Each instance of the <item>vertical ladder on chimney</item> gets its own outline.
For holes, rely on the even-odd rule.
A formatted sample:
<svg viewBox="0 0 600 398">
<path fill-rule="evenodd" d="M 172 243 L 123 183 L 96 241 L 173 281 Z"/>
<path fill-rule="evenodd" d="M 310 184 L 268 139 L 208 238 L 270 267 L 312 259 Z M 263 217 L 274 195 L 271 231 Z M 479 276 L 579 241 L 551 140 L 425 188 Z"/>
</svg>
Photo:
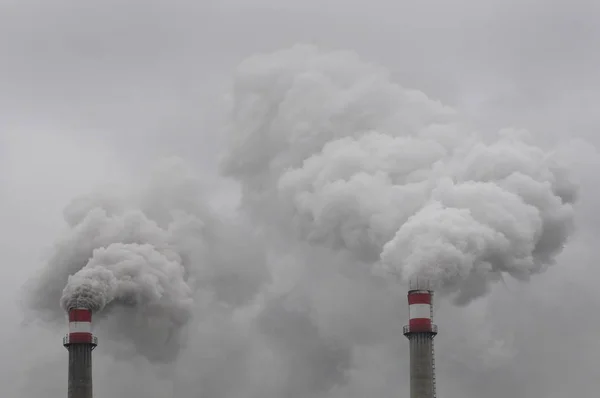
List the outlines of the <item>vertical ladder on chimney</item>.
<svg viewBox="0 0 600 398">
<path fill-rule="evenodd" d="M 434 342 L 432 338 L 432 384 L 433 398 L 436 398 L 436 376 L 435 361 L 434 346 Z"/>
<path fill-rule="evenodd" d="M 431 347 L 432 375 L 432 386 L 433 398 L 436 398 L 436 378 L 435 359 L 434 340 L 434 336 L 431 336 Z M 431 300 L 432 305 L 430 307 L 430 314 L 432 321 L 433 319 L 433 293 L 432 291 L 431 298 L 432 302 Z"/>
</svg>

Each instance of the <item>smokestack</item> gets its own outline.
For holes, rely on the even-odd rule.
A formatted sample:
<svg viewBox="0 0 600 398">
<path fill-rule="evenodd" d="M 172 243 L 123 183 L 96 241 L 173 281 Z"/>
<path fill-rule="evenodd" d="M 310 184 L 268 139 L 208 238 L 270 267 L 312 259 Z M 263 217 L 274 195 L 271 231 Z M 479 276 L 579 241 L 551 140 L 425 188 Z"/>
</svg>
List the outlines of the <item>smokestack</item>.
<svg viewBox="0 0 600 398">
<path fill-rule="evenodd" d="M 92 377 L 92 351 L 97 345 L 97 338 L 92 334 L 91 325 L 92 312 L 88 309 L 76 308 L 72 308 L 68 310 L 69 320 L 69 332 L 63 339 L 63 344 L 69 353 L 68 380 L 68 398 L 93 398 Z"/>
<path fill-rule="evenodd" d="M 437 333 L 437 327 L 433 322 L 433 309 L 432 305 L 433 291 L 429 289 L 429 285 L 423 286 L 416 284 L 411 284 L 408 294 L 409 314 L 409 325 L 405 326 L 403 331 L 405 336 L 409 339 L 410 345 L 410 398 L 436 398 L 434 350 L 434 344 L 433 340 Z"/>
</svg>

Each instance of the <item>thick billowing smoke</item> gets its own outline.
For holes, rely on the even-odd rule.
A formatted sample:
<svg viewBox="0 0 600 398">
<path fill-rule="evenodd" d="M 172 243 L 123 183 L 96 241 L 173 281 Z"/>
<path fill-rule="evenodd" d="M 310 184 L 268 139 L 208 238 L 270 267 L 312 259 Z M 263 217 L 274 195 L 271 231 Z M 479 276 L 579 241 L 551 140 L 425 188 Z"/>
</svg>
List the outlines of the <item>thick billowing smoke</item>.
<svg viewBox="0 0 600 398">
<path fill-rule="evenodd" d="M 87 308 L 95 312 L 103 310 L 107 304 L 116 301 L 125 305 L 142 306 L 172 314 L 174 321 L 186 322 L 186 314 L 190 313 L 192 301 L 190 287 L 185 283 L 183 266 L 179 257 L 175 252 L 171 257 L 158 251 L 152 244 L 131 244 L 115 243 L 105 247 L 94 249 L 92 256 L 84 268 L 69 278 L 61 299 L 62 309 L 79 308 Z"/>
<path fill-rule="evenodd" d="M 398 395 L 398 388 L 408 388 L 408 349 L 400 340 L 407 317 L 406 291 L 397 287 L 397 280 L 426 279 L 461 304 L 483 295 L 505 273 L 522 280 L 552 264 L 571 232 L 576 188 L 556 153 L 536 146 L 526 132 L 505 130 L 490 140 L 472 132 L 453 110 L 413 90 L 407 90 L 391 82 L 386 71 L 345 52 L 325 52 L 311 46 L 299 46 L 245 60 L 238 69 L 231 98 L 230 140 L 223 163 L 223 174 L 239 182 L 242 194 L 238 213 L 231 217 L 207 209 L 198 181 L 180 161 L 170 161 L 156 169 L 147 185 L 108 190 L 73 201 L 64 212 L 69 229 L 56 245 L 45 269 L 30 287 L 30 306 L 65 328 L 64 309 L 73 304 L 92 307 L 102 350 L 95 351 L 99 395 L 190 398 L 194 397 L 337 398 Z M 447 306 L 436 317 L 445 330 L 440 336 L 438 369 L 445 387 L 458 386 L 456 396 L 465 396 L 464 378 L 484 384 L 501 373 L 508 380 L 496 390 L 522 391 L 513 382 L 522 379 L 510 361 L 519 355 L 512 345 L 514 330 L 523 332 L 521 320 L 514 325 L 504 322 L 517 301 L 498 307 L 492 315 L 486 299 L 466 309 Z M 392 276 L 384 279 L 372 271 L 374 266 Z M 525 349 L 537 336 L 514 345 Z"/>
<path fill-rule="evenodd" d="M 30 305 L 64 323 L 64 312 L 73 307 L 87 308 L 97 313 L 95 324 L 106 329 L 116 339 L 127 341 L 135 346 L 137 352 L 152 360 L 171 360 L 177 355 L 195 309 L 203 304 L 197 300 L 213 300 L 224 305 L 236 306 L 252 300 L 267 277 L 262 248 L 245 229 L 224 219 L 218 219 L 204 207 L 199 182 L 180 160 L 170 159 L 160 165 L 146 185 L 129 193 L 118 195 L 107 193 L 91 195 L 74 200 L 65 210 L 65 219 L 71 229 L 59 241 L 41 277 L 34 280 L 31 288 Z"/>
<path fill-rule="evenodd" d="M 487 293 L 490 283 L 501 278 L 504 272 L 522 280 L 551 264 L 566 242 L 572 227 L 576 188 L 553 152 L 536 147 L 526 132 L 506 130 L 489 142 L 466 127 L 452 110 L 416 91 L 405 89 L 391 82 L 385 70 L 361 61 L 354 54 L 343 52 L 323 52 L 312 46 L 297 46 L 291 49 L 248 59 L 238 69 L 234 89 L 230 149 L 223 162 L 226 174 L 239 180 L 243 188 L 243 205 L 260 220 L 292 232 L 300 239 L 337 250 L 349 250 L 360 260 L 379 265 L 408 282 L 425 281 L 441 292 L 453 293 L 456 302 L 464 303 Z"/>
</svg>

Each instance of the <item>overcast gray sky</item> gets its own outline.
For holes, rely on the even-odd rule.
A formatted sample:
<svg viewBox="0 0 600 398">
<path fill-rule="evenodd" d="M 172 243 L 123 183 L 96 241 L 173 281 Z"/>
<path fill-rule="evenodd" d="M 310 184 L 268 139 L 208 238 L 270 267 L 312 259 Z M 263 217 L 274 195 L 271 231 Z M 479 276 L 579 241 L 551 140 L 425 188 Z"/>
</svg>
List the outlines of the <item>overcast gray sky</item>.
<svg viewBox="0 0 600 398">
<path fill-rule="evenodd" d="M 60 345 L 62 330 L 23 330 L 21 310 L 16 306 L 24 281 L 42 265 L 63 225 L 62 208 L 75 196 L 103 184 L 144 175 L 149 165 L 164 156 L 177 155 L 191 162 L 207 183 L 216 204 L 235 203 L 235 186 L 217 177 L 217 158 L 222 142 L 222 101 L 237 64 L 251 54 L 289 47 L 299 42 L 311 42 L 327 48 L 355 50 L 364 60 L 384 65 L 400 85 L 419 90 L 458 109 L 483 130 L 520 126 L 536 132 L 544 144 L 571 137 L 586 139 L 589 151 L 600 147 L 600 114 L 596 109 L 600 101 L 600 3 L 593 0 L 459 0 L 455 1 L 353 0 L 217 0 L 82 1 L 0 0 L 0 249 L 3 325 L 0 329 L 0 390 L 5 397 L 65 396 L 66 352 Z M 578 216 L 578 232 L 555 268 L 528 285 L 507 293 L 502 287 L 486 303 L 449 316 L 441 315 L 438 323 L 449 332 L 438 339 L 439 395 L 447 398 L 504 397 L 558 398 L 570 393 L 585 397 L 597 394 L 597 371 L 600 356 L 597 278 L 598 245 L 596 241 L 600 220 L 595 207 L 600 195 L 592 162 L 581 167 L 582 190 Z M 156 381 L 155 368 L 103 357 L 99 347 L 96 371 L 97 396 L 171 397 L 170 384 Z M 351 390 L 329 391 L 330 398 L 339 395 L 390 397 L 407 394 L 406 375 L 398 374 L 406 367 L 391 365 L 404 356 L 407 342 L 398 334 L 398 356 L 382 346 L 361 354 L 361 364 L 372 363 L 371 371 L 355 375 Z M 481 344 L 489 344 L 489 337 L 463 336 L 464 327 L 442 326 L 457 321 L 507 341 L 518 354 L 490 370 L 469 367 L 482 359 Z M 227 373 L 246 381 L 245 372 L 224 359 L 212 368 L 201 358 L 184 358 L 206 383 L 215 374 Z M 185 375 L 176 397 L 231 398 L 239 396 L 223 390 L 206 391 L 194 376 Z M 299 359 L 299 377 L 289 388 L 312 382 L 310 376 L 302 377 L 311 359 Z M 464 358 L 443 346 L 454 341 L 464 345 Z M 222 344 L 243 344 L 237 334 Z M 262 390 L 253 385 L 255 396 Z"/>
</svg>

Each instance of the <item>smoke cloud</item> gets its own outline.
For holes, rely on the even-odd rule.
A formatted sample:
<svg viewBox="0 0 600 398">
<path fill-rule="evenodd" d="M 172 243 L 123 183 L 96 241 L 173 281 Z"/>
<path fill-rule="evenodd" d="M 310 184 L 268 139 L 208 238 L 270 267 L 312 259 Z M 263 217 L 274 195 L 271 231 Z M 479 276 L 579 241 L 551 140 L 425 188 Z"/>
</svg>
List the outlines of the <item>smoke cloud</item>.
<svg viewBox="0 0 600 398">
<path fill-rule="evenodd" d="M 203 204 L 200 183 L 181 160 L 169 159 L 160 164 L 147 184 L 127 190 L 112 190 L 75 199 L 65 210 L 64 215 L 70 229 L 56 244 L 54 252 L 41 276 L 30 281 L 29 303 L 32 308 L 46 315 L 47 319 L 64 322 L 64 312 L 73 307 L 87 308 L 97 313 L 98 326 L 107 330 L 109 336 L 134 345 L 137 353 L 157 361 L 174 359 L 185 342 L 183 338 L 200 300 L 210 300 L 232 306 L 241 305 L 254 297 L 268 276 L 262 247 L 246 229 L 224 218 L 217 219 Z M 242 258 L 251 264 L 245 267 Z"/>
<path fill-rule="evenodd" d="M 223 162 L 224 172 L 239 181 L 243 188 L 243 205 L 265 224 L 291 232 L 299 239 L 338 250 L 349 250 L 358 260 L 377 265 L 409 282 L 423 281 L 442 293 L 453 293 L 456 303 L 465 303 L 487 293 L 490 283 L 500 279 L 504 272 L 521 280 L 545 269 L 565 245 L 573 226 L 573 203 L 577 195 L 577 187 L 570 179 L 568 171 L 553 151 L 537 147 L 526 131 L 502 130 L 490 143 L 471 130 L 452 110 L 416 91 L 406 89 L 390 81 L 387 71 L 362 61 L 349 52 L 324 52 L 313 46 L 297 46 L 288 50 L 253 57 L 241 64 L 236 74 L 230 130 L 231 144 Z"/>
<path fill-rule="evenodd" d="M 394 84 L 385 69 L 365 62 L 352 53 L 301 45 L 282 51 L 254 56 L 241 63 L 234 76 L 226 128 L 228 135 L 221 175 L 239 184 L 241 194 L 235 214 L 221 214 L 208 206 L 202 183 L 182 160 L 167 160 L 151 173 L 150 180 L 124 187 L 110 187 L 72 201 L 63 212 L 68 231 L 58 240 L 43 270 L 29 283 L 28 306 L 65 330 L 65 308 L 83 305 L 95 311 L 94 325 L 103 342 L 94 355 L 100 366 L 98 390 L 101 395 L 115 395 L 231 398 L 244 397 L 334 398 L 339 397 L 391 396 L 408 384 L 407 349 L 399 343 L 407 316 L 405 291 L 396 282 L 426 281 L 459 305 L 486 295 L 506 274 L 523 281 L 553 264 L 571 235 L 578 190 L 560 149 L 540 147 L 527 131 L 503 130 L 491 137 L 476 133 L 454 110 L 418 92 Z M 500 325 L 504 313 L 517 306 L 516 301 L 494 308 L 484 299 L 464 310 L 449 305 L 435 317 L 448 330 L 438 336 L 440 380 L 464 396 L 469 387 L 461 385 L 463 374 L 476 374 L 477 387 L 500 373 L 509 381 L 517 377 L 510 361 L 524 360 L 517 352 L 530 342 L 510 335 L 522 330 L 522 323 Z M 131 385 L 132 375 L 145 382 L 142 387 Z"/>
<path fill-rule="evenodd" d="M 87 308 L 96 312 L 103 310 L 106 304 L 116 301 L 125 305 L 141 306 L 154 309 L 159 312 L 164 311 L 172 315 L 175 321 L 184 322 L 192 304 L 190 287 L 184 282 L 182 261 L 176 256 L 169 256 L 157 251 L 151 244 L 128 244 L 116 243 L 103 248 L 97 248 L 84 268 L 69 278 L 61 299 L 62 309 L 77 308 Z"/>
</svg>

